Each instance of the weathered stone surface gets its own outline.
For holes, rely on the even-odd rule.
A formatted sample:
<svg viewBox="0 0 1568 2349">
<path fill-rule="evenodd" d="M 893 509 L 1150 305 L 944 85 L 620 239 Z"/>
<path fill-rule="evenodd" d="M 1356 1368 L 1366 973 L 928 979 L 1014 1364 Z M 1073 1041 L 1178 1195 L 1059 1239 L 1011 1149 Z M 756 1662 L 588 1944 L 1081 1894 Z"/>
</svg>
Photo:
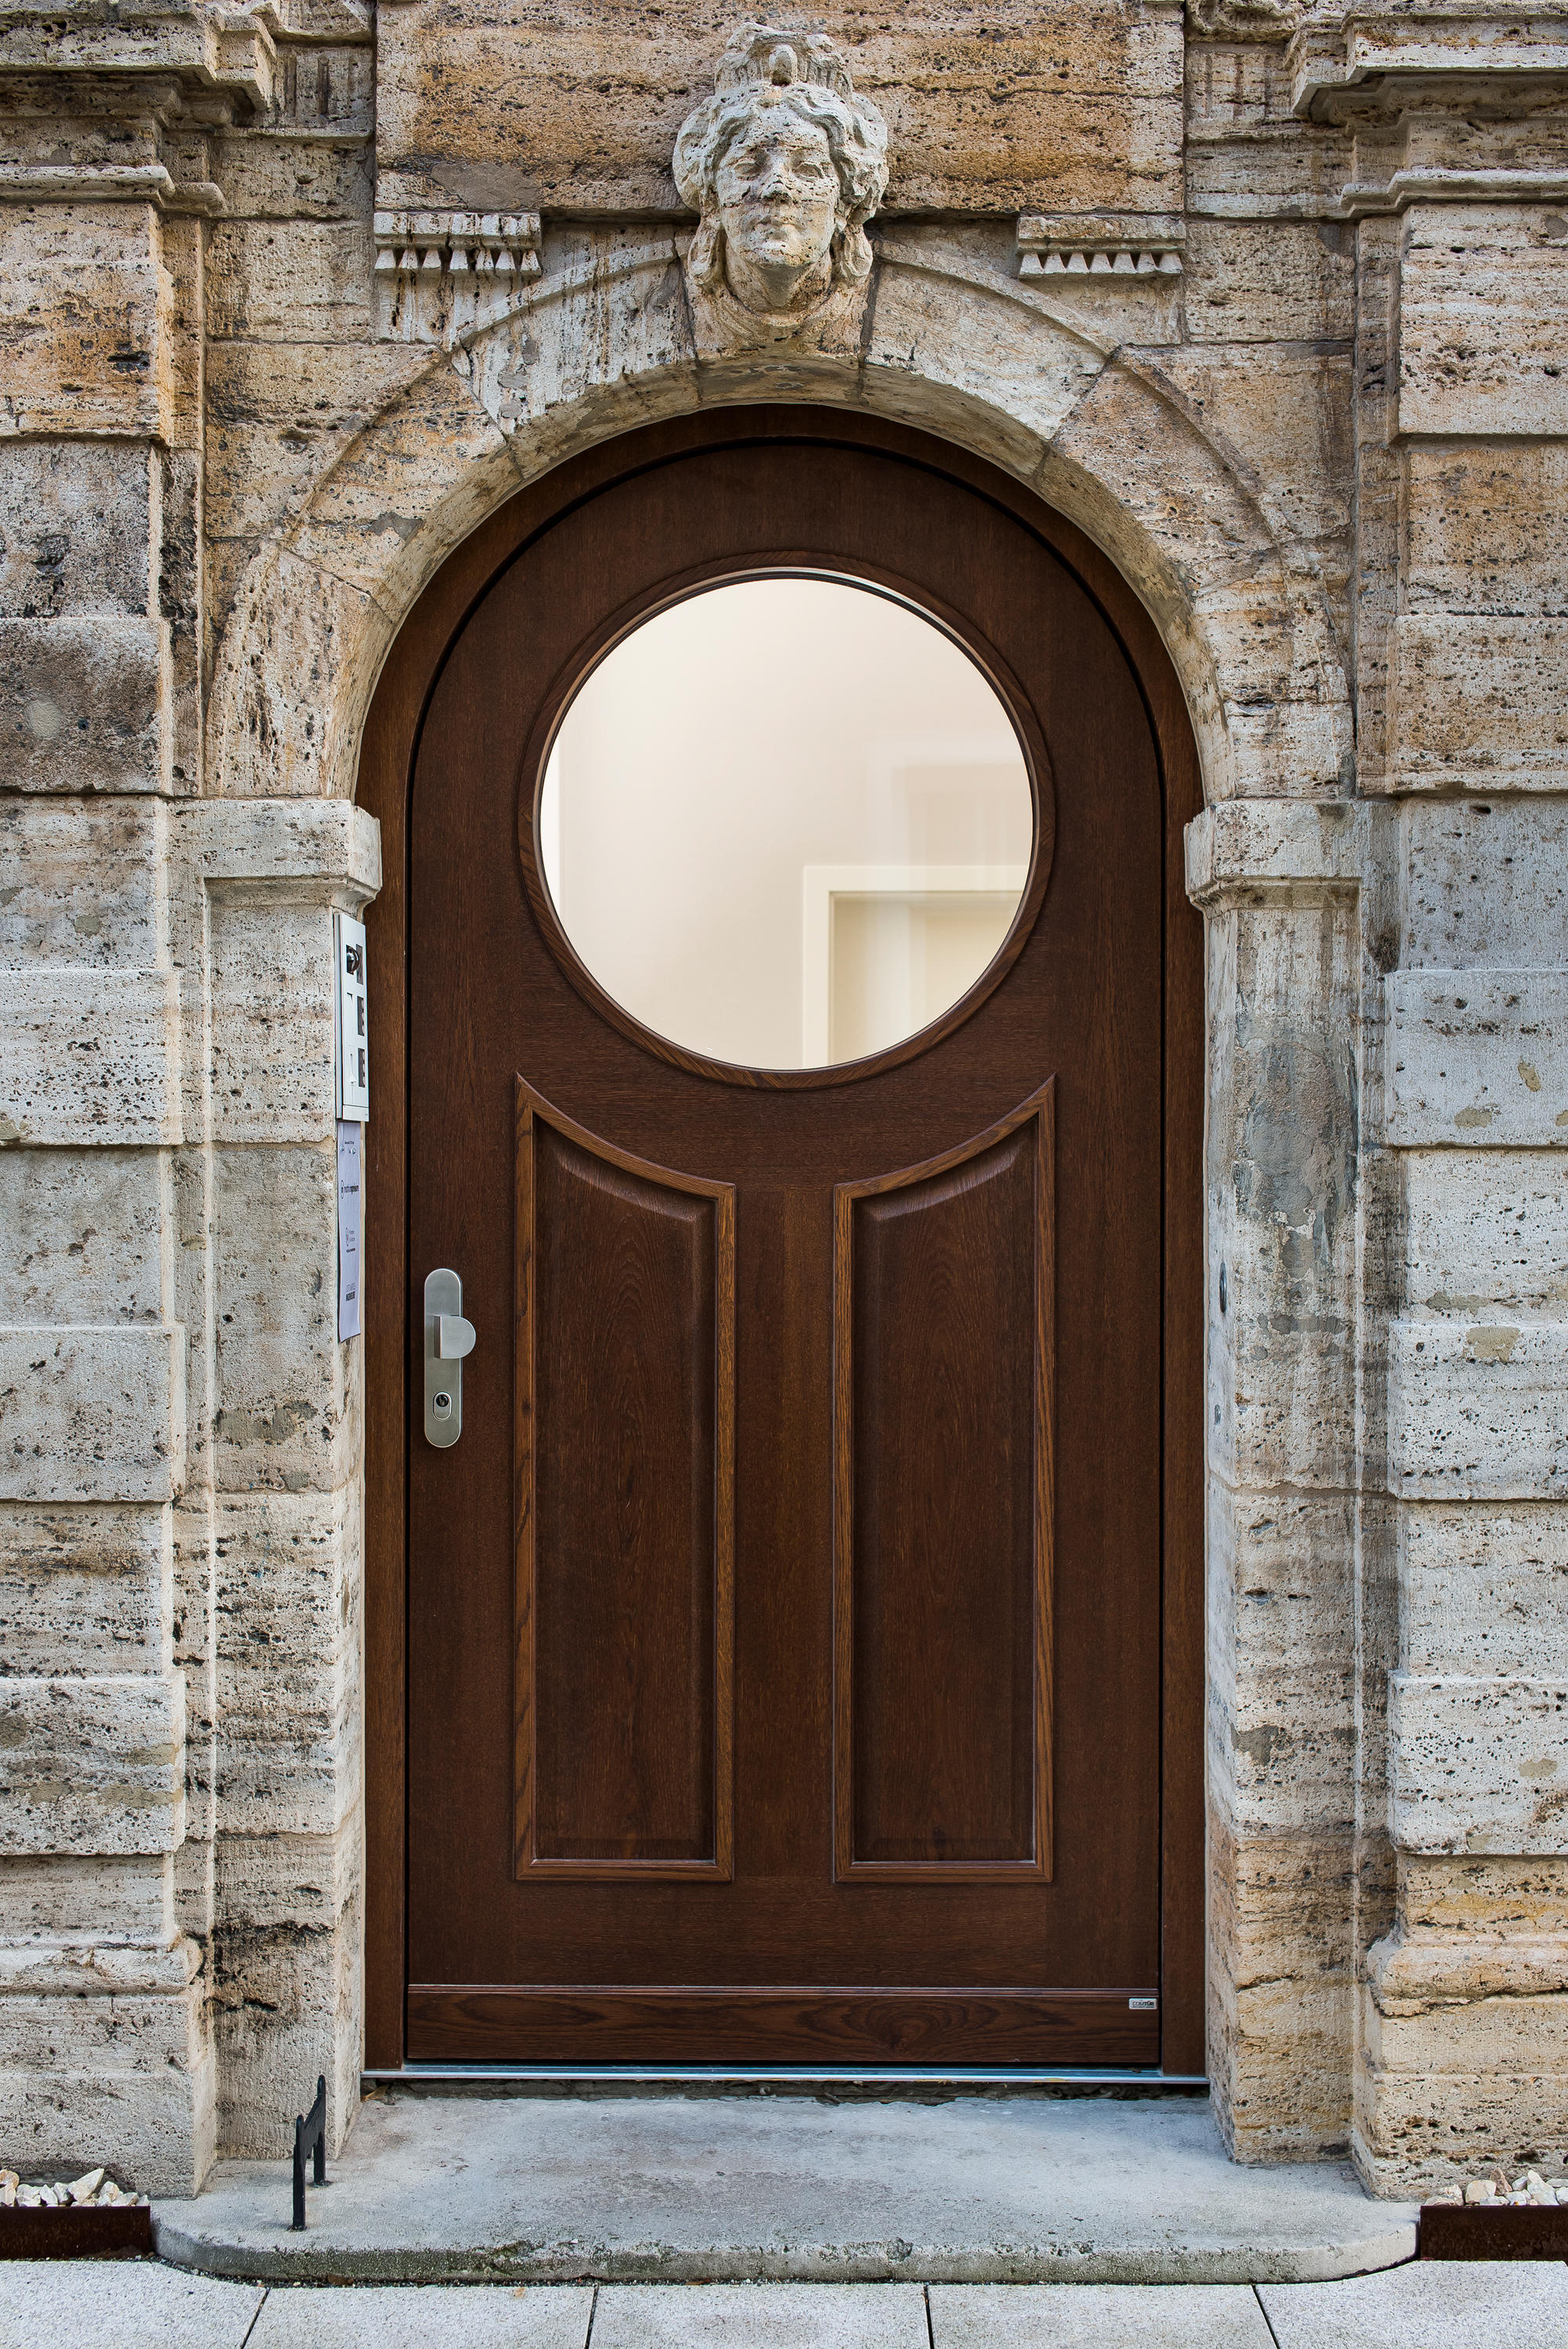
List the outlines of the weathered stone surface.
<svg viewBox="0 0 1568 2349">
<path fill-rule="evenodd" d="M 1406 849 L 1404 966 L 1453 968 L 1484 966 L 1546 969 L 1558 960 L 1568 909 L 1568 804 L 1502 799 L 1408 804 L 1405 816 Z"/>
<path fill-rule="evenodd" d="M 569 21 L 531 0 L 509 0 L 500 8 L 466 0 L 443 9 L 417 0 L 381 24 L 377 86 L 378 166 L 382 202 L 399 206 L 442 202 L 481 211 L 541 208 L 575 212 L 675 210 L 669 160 L 680 122 L 712 86 L 712 65 L 736 13 L 707 5 L 657 16 L 624 0 Z M 1180 200 L 1181 29 L 1176 10 L 1089 0 L 1047 26 L 1020 0 L 998 0 L 982 28 L 934 0 L 920 0 L 892 21 L 857 8 L 831 7 L 812 19 L 847 50 L 857 83 L 887 114 L 897 163 L 889 202 L 895 210 L 1166 209 Z"/>
<path fill-rule="evenodd" d="M 14 2027 L 31 2061 L 0 2066 L 0 2136 L 15 2165 L 26 2172 L 74 2171 L 89 2158 L 105 2159 L 119 2181 L 155 2195 L 191 2194 L 211 2162 L 214 2147 L 213 2064 L 198 1991 L 189 1989 L 153 1999 L 122 2001 L 69 1994 L 19 2002 Z"/>
<path fill-rule="evenodd" d="M 1336 223 L 1230 222 L 1207 218 L 1191 222 L 1185 258 L 1185 308 L 1189 334 L 1195 342 L 1321 343 L 1346 340 L 1351 331 L 1354 275 L 1348 230 Z"/>
<path fill-rule="evenodd" d="M 326 475 L 356 438 L 425 363 L 427 355 L 381 344 L 231 341 L 213 346 L 207 370 L 209 430 L 206 470 L 206 526 L 211 537 L 258 539 L 291 520 L 311 489 Z"/>
<path fill-rule="evenodd" d="M 88 801 L 39 795 L 0 800 L 0 967 L 15 968 L 36 961 L 88 968 L 114 965 L 131 971 L 154 968 L 164 939 L 162 918 L 167 900 L 167 839 L 162 802 L 146 798 Z"/>
<path fill-rule="evenodd" d="M 1480 1671 L 1492 1676 L 1539 1672 L 1568 1681 L 1568 1509 L 1559 1501 L 1540 1501 L 1511 1508 L 1446 1508 L 1439 1503 L 1401 1510 L 1401 1661 L 1408 1673 L 1445 1675 Z"/>
<path fill-rule="evenodd" d="M 0 1026 L 0 1143 L 68 1146 L 87 1143 L 125 1146 L 174 1141 L 180 1136 L 177 1021 L 180 980 L 173 971 L 108 972 L 46 967 L 7 974 Z"/>
<path fill-rule="evenodd" d="M 146 615 L 152 602 L 159 530 L 156 471 L 150 449 L 142 444 L 37 440 L 0 441 L 0 616 L 26 619 Z"/>
<path fill-rule="evenodd" d="M 57 1855 L 0 1856 L 0 1930 L 7 1945 L 74 1942 L 88 1951 L 105 1944 L 167 1948 L 172 1940 L 172 1862 L 167 1854 L 77 1857 Z"/>
<path fill-rule="evenodd" d="M 207 332 L 216 340 L 241 337 L 292 343 L 367 342 L 371 328 L 371 249 L 366 223 L 302 220 L 224 221 L 212 228 L 207 255 Z"/>
<path fill-rule="evenodd" d="M 68 1679 L 0 1677 L 0 1847 L 7 1853 L 117 1854 L 170 1852 L 183 1837 L 184 1681 L 177 1674 L 144 1673 Z"/>
<path fill-rule="evenodd" d="M 224 1146 L 217 1154 L 214 1174 L 214 1274 L 226 1299 L 217 1343 L 216 1473 L 220 1489 L 334 1490 L 354 1468 L 358 1433 L 348 1362 L 336 1337 L 335 1159 L 331 1144 L 294 1148 Z M 302 1254 L 299 1242 L 308 1235 L 313 1254 Z"/>
<path fill-rule="evenodd" d="M 159 1160 L 151 1153 L 52 1150 L 47 1154 L 20 1149 L 0 1152 L 0 1226 L 11 1241 L 0 1264 L 0 1324 L 153 1324 L 161 1319 L 162 1283 L 161 1242 L 166 1200 Z"/>
<path fill-rule="evenodd" d="M 1568 1199 L 1553 1157 L 1535 1152 L 1470 1151 L 1460 1156 L 1420 1150 L 1403 1159 L 1404 1288 L 1409 1307 L 1431 1314 L 1493 1323 L 1558 1318 L 1568 1305 Z"/>
<path fill-rule="evenodd" d="M 1391 1816 L 1395 1840 L 1403 1849 L 1425 1852 L 1556 1853 L 1563 1847 L 1568 1796 L 1568 1684 L 1538 1679 L 1425 1678 L 1401 1672 L 1391 1685 L 1389 1713 Z"/>
<path fill-rule="evenodd" d="M 1568 974 L 1546 969 L 1396 972 L 1385 982 L 1387 1084 L 1385 1115 L 1387 1139 L 1398 1146 L 1478 1144 L 1488 1147 L 1561 1145 L 1568 1135 Z"/>
<path fill-rule="evenodd" d="M 1390 1488 L 1408 1499 L 1553 1499 L 1568 1492 L 1568 1321 L 1510 1323 L 1500 1319 L 1470 1323 L 1461 1317 L 1453 1320 L 1398 1318 L 1389 1328 L 1388 1447 Z"/>
<path fill-rule="evenodd" d="M 211 1102 L 214 1131 L 226 1141 L 324 1141 L 333 1131 L 335 1107 L 332 922 L 325 907 L 278 905 L 270 891 L 260 897 L 222 895 L 211 908 L 211 985 L 215 1016 L 212 1025 Z"/>
<path fill-rule="evenodd" d="M 1473 616 L 1417 612 L 1397 619 L 1391 633 L 1389 681 L 1390 781 L 1403 790 L 1460 790 L 1483 793 L 1509 788 L 1562 792 L 1568 787 L 1568 620 Z"/>
<path fill-rule="evenodd" d="M 0 1498 L 25 1501 L 164 1502 L 179 1489 L 184 1468 L 184 1330 L 175 1325 L 153 1328 L 0 1328 Z"/>
<path fill-rule="evenodd" d="M 1435 447 L 1415 444 L 1408 453 L 1403 587 L 1408 609 L 1510 616 L 1568 614 L 1568 541 L 1558 525 L 1568 513 L 1568 442 L 1542 440 Z"/>
<path fill-rule="evenodd" d="M 1407 218 L 1401 281 L 1398 426 L 1407 434 L 1454 437 L 1493 435 L 1561 436 L 1568 432 L 1568 245 L 1558 213 L 1549 203 L 1413 205 Z"/>
<path fill-rule="evenodd" d="M 169 1513 L 161 1508 L 43 1507 L 0 1504 L 0 1644 L 7 1672 L 45 1679 L 86 1671 L 106 1674 L 168 1671 L 171 1661 L 171 1559 Z"/>
<path fill-rule="evenodd" d="M 161 435 L 170 425 L 171 386 L 168 331 L 171 287 L 160 260 L 158 220 L 149 205 L 88 202 L 65 207 L 51 204 L 0 206 L 0 435 L 88 434 Z"/>
<path fill-rule="evenodd" d="M 166 625 L 157 618 L 0 619 L 0 736 L 5 742 L 10 787 L 40 792 L 168 792 L 173 784 L 170 771 L 170 647 Z"/>
</svg>

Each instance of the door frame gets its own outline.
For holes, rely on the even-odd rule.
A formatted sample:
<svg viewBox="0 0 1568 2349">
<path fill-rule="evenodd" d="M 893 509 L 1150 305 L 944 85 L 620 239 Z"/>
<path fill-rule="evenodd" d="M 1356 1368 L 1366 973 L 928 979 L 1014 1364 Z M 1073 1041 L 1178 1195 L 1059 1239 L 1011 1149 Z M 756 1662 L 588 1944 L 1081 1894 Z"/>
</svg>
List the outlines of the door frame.
<svg viewBox="0 0 1568 2349">
<path fill-rule="evenodd" d="M 407 1876 L 407 1382 L 418 1370 L 408 1308 L 407 1233 L 409 802 L 420 726 L 447 654 L 467 617 L 498 573 L 567 509 L 617 480 L 698 449 L 783 438 L 814 440 L 895 454 L 944 473 L 1014 513 L 1064 561 L 1100 608 L 1135 672 L 1154 735 L 1161 781 L 1164 832 L 1164 987 L 1161 1480 L 1161 2073 L 1191 2080 L 1205 2072 L 1204 1480 L 1204 1009 L 1202 920 L 1185 895 L 1183 832 L 1203 805 L 1197 748 L 1178 678 L 1150 616 L 1106 554 L 1026 486 L 966 450 L 930 434 L 833 407 L 766 404 L 692 415 L 613 437 L 524 486 L 453 552 L 418 599 L 388 654 L 368 712 L 360 754 L 357 802 L 381 823 L 383 887 L 368 912 L 368 1011 L 377 1067 L 377 1112 L 366 1128 L 364 1174 L 369 1272 L 365 1286 L 365 2066 L 381 2073 L 404 2067 Z"/>
</svg>

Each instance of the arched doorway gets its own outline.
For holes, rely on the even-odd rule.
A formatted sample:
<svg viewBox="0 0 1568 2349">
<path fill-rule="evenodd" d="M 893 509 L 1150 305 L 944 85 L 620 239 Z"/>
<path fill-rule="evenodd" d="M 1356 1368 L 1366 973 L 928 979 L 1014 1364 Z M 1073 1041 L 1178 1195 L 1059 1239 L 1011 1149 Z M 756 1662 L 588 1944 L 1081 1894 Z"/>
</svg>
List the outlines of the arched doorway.
<svg viewBox="0 0 1568 2349">
<path fill-rule="evenodd" d="M 1197 807 L 1196 758 L 1174 681 L 1145 615 L 1095 550 L 1010 481 L 924 436 L 825 410 L 773 408 L 664 425 L 606 446 L 526 491 L 451 559 L 406 627 L 371 712 L 360 793 L 386 827 L 387 886 L 375 914 L 373 1017 L 408 1091 L 372 1138 L 366 1187 L 380 1296 L 369 1334 L 370 2060 L 929 2063 L 1202 2069 L 1200 930 L 1181 891 L 1181 826 Z M 551 880 L 543 799 L 551 750 L 583 679 L 649 616 L 738 581 L 834 583 L 895 600 L 981 673 L 1014 727 L 1033 814 L 1005 942 L 976 979 L 912 1033 L 794 1069 L 704 1049 L 648 1023 L 581 955 Z M 427 1275 L 452 1268 L 478 1331 L 458 1444 L 425 1420 L 457 1379 L 427 1374 Z"/>
</svg>

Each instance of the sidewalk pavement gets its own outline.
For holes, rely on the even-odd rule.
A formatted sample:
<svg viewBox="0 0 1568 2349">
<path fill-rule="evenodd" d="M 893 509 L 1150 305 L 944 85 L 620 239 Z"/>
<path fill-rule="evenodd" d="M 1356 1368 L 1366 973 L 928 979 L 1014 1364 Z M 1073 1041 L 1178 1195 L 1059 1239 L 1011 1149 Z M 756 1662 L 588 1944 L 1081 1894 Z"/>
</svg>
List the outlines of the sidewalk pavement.
<svg viewBox="0 0 1568 2349">
<path fill-rule="evenodd" d="M 710 2284 L 707 2285 L 260 2285 L 233 2282 L 140 2261 L 0 2264 L 0 2349 L 1568 2349 L 1568 2266 L 1559 2263 L 1412 2263 L 1352 2280 L 1302 2284 L 1130 2285 Z"/>
</svg>

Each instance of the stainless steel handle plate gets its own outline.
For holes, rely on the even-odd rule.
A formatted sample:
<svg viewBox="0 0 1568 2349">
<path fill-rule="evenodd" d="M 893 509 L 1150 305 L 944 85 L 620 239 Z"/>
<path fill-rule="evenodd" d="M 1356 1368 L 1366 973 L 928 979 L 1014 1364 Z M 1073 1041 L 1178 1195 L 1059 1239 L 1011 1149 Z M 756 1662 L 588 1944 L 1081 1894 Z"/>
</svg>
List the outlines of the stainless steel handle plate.
<svg viewBox="0 0 1568 2349">
<path fill-rule="evenodd" d="M 449 1448 L 460 1436 L 462 1414 L 462 1361 L 474 1349 L 477 1334 L 473 1325 L 462 1316 L 462 1286 L 459 1277 L 449 1268 L 438 1268 L 427 1275 L 424 1291 L 424 1431 L 428 1441 L 438 1448 Z"/>
</svg>

